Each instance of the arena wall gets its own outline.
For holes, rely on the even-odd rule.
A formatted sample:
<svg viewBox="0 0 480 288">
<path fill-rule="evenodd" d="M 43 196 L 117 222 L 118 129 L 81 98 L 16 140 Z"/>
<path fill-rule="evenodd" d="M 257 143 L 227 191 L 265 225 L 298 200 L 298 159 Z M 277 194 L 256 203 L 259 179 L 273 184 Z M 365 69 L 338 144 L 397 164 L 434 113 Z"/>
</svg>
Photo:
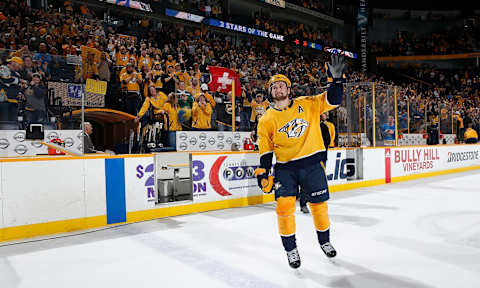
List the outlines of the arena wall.
<svg viewBox="0 0 480 288">
<path fill-rule="evenodd" d="M 257 186 L 253 173 L 260 160 L 256 152 L 192 152 L 188 153 L 167 153 L 117 156 L 97 155 L 81 157 L 69 157 L 65 156 L 49 157 L 0 158 L 0 241 L 6 241 L 134 222 L 164 217 L 272 202 L 274 195 L 264 195 Z M 435 146 L 392 147 L 353 149 L 329 149 L 326 172 L 331 192 L 477 169 L 480 169 L 480 145 L 443 145 Z M 192 162 L 193 200 L 156 204 L 152 191 L 156 186 L 154 182 L 155 178 L 169 177 L 173 170 L 167 167 L 185 167 L 189 162 L 190 156 Z M 182 178 L 190 175 L 186 172 L 181 172 Z"/>
</svg>

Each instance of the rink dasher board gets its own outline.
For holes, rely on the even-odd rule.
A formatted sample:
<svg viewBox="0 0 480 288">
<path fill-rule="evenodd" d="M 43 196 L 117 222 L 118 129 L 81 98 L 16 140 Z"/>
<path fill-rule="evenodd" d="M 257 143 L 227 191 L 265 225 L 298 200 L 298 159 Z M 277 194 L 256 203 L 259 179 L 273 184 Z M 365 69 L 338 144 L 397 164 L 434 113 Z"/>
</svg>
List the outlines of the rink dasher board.
<svg viewBox="0 0 480 288">
<path fill-rule="evenodd" d="M 393 183 L 394 182 L 415 179 L 425 177 L 445 174 L 451 171 L 460 171 L 464 168 L 475 167 L 480 165 L 480 145 L 452 145 L 430 146 L 426 146 L 401 147 L 385 148 L 385 159 L 390 154 L 391 169 L 385 171 L 387 177 L 389 173 Z"/>
<path fill-rule="evenodd" d="M 17 157 L 34 156 L 42 154 L 47 155 L 48 153 L 48 147 L 41 144 L 41 142 L 49 142 L 54 139 L 58 138 L 63 140 L 67 149 L 80 153 L 83 151 L 82 140 L 82 134 L 81 130 L 44 130 L 44 138 L 42 141 L 38 140 L 27 140 L 25 130 L 0 130 L 0 157 Z"/>
<path fill-rule="evenodd" d="M 60 156 L 44 157 L 0 158 L 0 241 L 6 241 L 140 221 L 172 216 L 272 202 L 274 198 L 272 194 L 264 195 L 258 188 L 252 172 L 259 163 L 259 155 L 253 152 L 191 152 L 194 200 L 179 203 L 157 204 L 151 198 L 152 179 L 157 177 L 159 166 L 164 166 L 187 153 L 174 153 L 111 156 L 107 155 L 95 155 L 79 157 Z M 444 145 L 436 146 L 363 148 L 361 163 L 353 163 L 354 167 L 363 169 L 363 180 L 348 180 L 347 174 L 351 171 L 352 162 L 348 157 L 347 149 L 329 149 L 326 173 L 330 179 L 329 183 L 331 192 L 451 173 L 480 169 L 480 145 Z M 156 156 L 162 161 L 154 161 Z"/>
</svg>

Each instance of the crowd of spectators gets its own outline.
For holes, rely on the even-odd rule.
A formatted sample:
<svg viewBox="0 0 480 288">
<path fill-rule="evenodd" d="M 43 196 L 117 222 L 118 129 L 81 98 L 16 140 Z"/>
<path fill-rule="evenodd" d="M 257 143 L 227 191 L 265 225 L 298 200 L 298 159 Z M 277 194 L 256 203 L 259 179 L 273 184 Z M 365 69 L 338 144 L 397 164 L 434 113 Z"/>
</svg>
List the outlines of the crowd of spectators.
<svg viewBox="0 0 480 288">
<path fill-rule="evenodd" d="M 164 8 L 164 7 L 176 9 L 183 11 L 188 11 L 208 17 L 212 17 L 223 20 L 228 20 L 229 16 L 224 8 L 224 0 L 197 0 L 193 1 L 183 0 L 170 0 L 166 1 L 158 0 L 145 0 L 142 2 L 150 3 L 153 7 Z M 326 14 L 330 14 L 330 0 L 288 0 L 285 2 L 289 2 L 307 9 Z"/>
<path fill-rule="evenodd" d="M 291 3 L 302 7 L 308 9 L 318 12 L 326 14 L 329 14 L 330 11 L 329 6 L 330 1 L 326 0 L 289 0 L 285 1 Z"/>
<path fill-rule="evenodd" d="M 394 38 L 385 42 L 372 41 L 370 48 L 370 52 L 377 56 L 401 56 L 424 55 L 440 55 L 466 53 L 477 51 L 480 47 L 480 28 L 474 28 L 466 29 L 463 27 L 456 27 L 446 31 L 422 35 L 420 35 L 415 32 L 406 32 L 408 31 L 397 32 Z"/>
<path fill-rule="evenodd" d="M 459 71 L 449 71 L 453 74 L 452 85 L 445 83 L 439 84 L 415 81 L 406 81 L 402 79 L 389 80 L 373 75 L 368 76 L 357 72 L 350 73 L 348 83 L 365 83 L 361 85 L 352 84 L 348 86 L 346 99 L 350 99 L 351 105 L 343 104 L 332 113 L 335 117 L 337 128 L 340 132 L 346 132 L 348 123 L 351 122 L 353 132 L 367 132 L 368 138 L 372 144 L 373 113 L 372 108 L 373 99 L 372 84 L 375 84 L 375 106 L 376 145 L 382 145 L 387 143 L 382 142 L 387 139 L 382 127 L 389 126 L 389 121 L 394 119 L 395 113 L 394 87 L 397 87 L 397 118 L 398 132 L 400 136 L 405 133 L 416 133 L 425 134 L 434 129 L 439 134 L 457 134 L 457 140 L 462 142 L 465 129 L 471 124 L 473 129 L 480 133 L 480 89 L 479 84 L 480 74 L 478 70 L 471 70 L 467 73 L 462 69 L 462 75 L 458 76 Z M 444 88 L 447 86 L 456 88 Z M 454 82 L 457 76 L 458 80 Z"/>
<path fill-rule="evenodd" d="M 292 21 L 285 21 L 274 19 L 271 15 L 257 11 L 253 11 L 250 21 L 255 23 L 255 28 L 286 36 L 285 37 L 290 41 L 296 39 L 303 40 L 317 43 L 326 46 L 335 47 L 347 50 L 351 50 L 344 42 L 334 39 L 331 31 L 325 28 L 315 27 L 301 23 L 299 23 Z"/>
<path fill-rule="evenodd" d="M 36 101 L 28 100 L 32 92 L 46 96 L 46 90 L 31 88 L 51 80 L 61 80 L 83 82 L 89 78 L 108 81 L 107 107 L 126 111 L 137 117 L 137 121 L 147 121 L 168 115 L 165 126 L 172 131 L 186 129 L 209 129 L 230 130 L 228 104 L 232 102 L 231 95 L 209 90 L 208 66 L 220 66 L 230 68 L 241 76 L 242 92 L 236 104 L 240 118 L 236 119 L 241 130 L 251 130 L 259 114 L 265 111 L 268 101 L 265 83 L 273 74 L 281 73 L 292 79 L 292 96 L 311 95 L 323 91 L 327 80 L 323 65 L 329 55 L 323 54 L 312 57 L 304 54 L 300 48 L 286 44 L 281 46 L 269 41 L 252 37 L 244 38 L 240 42 L 226 35 L 210 31 L 205 27 L 194 28 L 166 23 L 152 23 L 146 20 L 137 22 L 135 27 L 142 27 L 140 37 L 131 37 L 120 33 L 132 28 L 132 22 L 128 20 L 126 26 L 114 27 L 95 18 L 88 10 L 80 9 L 80 13 L 66 4 L 63 11 L 32 10 L 21 1 L 13 1 L 4 9 L 1 25 L 2 48 L 6 49 L 1 61 L 9 60 L 7 66 L 13 72 L 17 72 L 21 81 L 18 86 L 22 93 L 6 97 L 11 100 L 24 100 L 39 109 L 47 109 Z M 440 114 L 445 110 L 458 112 L 463 118 L 478 122 L 478 74 L 466 77 L 453 75 L 455 90 L 447 89 L 447 82 L 439 82 L 431 89 L 424 87 L 420 88 L 417 82 L 402 84 L 399 90 L 400 114 L 404 113 L 408 104 L 412 120 L 420 117 L 428 110 L 428 119 L 424 119 L 423 123 Z M 67 61 L 69 55 L 80 55 L 82 45 L 98 51 L 101 57 L 97 58 L 90 52 L 80 65 L 74 65 L 73 74 L 58 72 L 58 61 Z M 349 82 L 373 82 L 385 85 L 394 84 L 375 77 L 349 71 Z M 3 109 L 10 111 L 2 121 L 16 119 L 15 101 L 4 101 Z M 347 114 L 340 108 L 336 114 L 337 122 L 345 121 Z M 412 125 L 412 131 L 424 131 L 426 127 Z M 377 97 L 378 105 L 386 104 L 381 99 Z M 400 128 L 405 129 L 405 121 L 400 121 Z M 470 84 L 477 88 L 468 90 Z M 383 122 L 389 115 L 382 115 Z M 431 73 L 421 72 L 426 75 L 431 77 Z"/>
<path fill-rule="evenodd" d="M 411 66 L 401 70 L 405 75 L 408 75 L 421 81 L 409 85 L 414 87 L 414 91 L 409 93 L 409 97 L 415 97 L 417 103 L 424 103 L 421 108 L 425 106 L 427 110 L 427 114 L 440 121 L 440 125 L 441 131 L 445 133 L 451 131 L 452 114 L 454 114 L 454 127 L 464 126 L 465 129 L 469 122 L 473 122 L 474 128 L 478 130 L 478 122 L 480 119 L 480 69 L 476 68 L 450 69 L 438 69 L 432 65 L 418 65 L 414 67 Z M 457 123 L 455 118 L 463 119 Z M 426 83 L 421 85 L 419 83 Z"/>
<path fill-rule="evenodd" d="M 250 26 L 254 23 L 255 28 L 285 36 L 289 41 L 295 39 L 304 40 L 313 42 L 328 46 L 340 48 L 347 50 L 350 49 L 341 41 L 335 40 L 328 29 L 322 29 L 293 21 L 275 19 L 269 14 L 253 10 L 250 19 L 244 15 L 237 15 L 233 10 L 228 15 L 223 8 L 223 1 L 196 1 L 170 0 L 166 6 L 193 13 L 197 13 L 205 16 L 232 22 L 243 25 Z M 323 7 L 328 4 L 319 1 L 300 1 L 299 5 L 308 9 L 319 10 L 316 8 Z"/>
<path fill-rule="evenodd" d="M 146 32 L 140 37 L 129 37 L 118 32 L 125 32 L 125 27 L 111 27 L 95 18 L 85 7 L 78 14 L 67 0 L 62 11 L 31 10 L 23 1 L 12 1 L 4 7 L 2 26 L 2 63 L 15 56 L 20 57 L 22 61 L 19 73 L 27 79 L 37 72 L 41 75 L 43 81 L 53 81 L 84 82 L 89 78 L 109 81 L 110 98 L 109 104 L 136 115 L 144 97 L 149 93 L 148 85 L 154 80 L 157 89 L 167 95 L 183 85 L 186 90 L 200 91 L 201 84 L 208 82 L 207 65 L 216 65 L 231 68 L 240 74 L 244 85 L 245 105 L 255 99 L 258 92 L 264 92 L 262 83 L 272 75 L 278 72 L 286 73 L 294 82 L 293 90 L 295 94 L 311 93 L 320 83 L 323 61 L 311 61 L 303 58 L 299 49 L 288 45 L 281 47 L 272 43 L 251 37 L 241 43 L 233 43 L 231 37 L 211 32 L 204 28 L 192 29 L 165 23 L 157 25 L 158 30 L 151 29 L 153 24 L 147 21 L 139 21 L 138 25 Z M 81 54 L 81 45 L 100 51 L 101 55 L 98 60 L 90 53 L 84 60 L 82 65 L 75 65 L 65 74 L 60 68 L 59 62 L 67 63 L 69 56 Z M 124 99 L 113 91 L 119 86 L 119 93 L 128 95 L 130 91 L 121 75 L 127 70 L 137 74 L 137 85 L 132 85 L 139 95 L 135 101 Z M 243 129 L 249 129 L 251 115 L 245 115 Z M 175 73 L 174 82 L 166 76 L 170 71 Z M 127 28 L 132 29 L 132 23 L 127 20 Z M 164 35 L 171 35 L 167 39 Z M 7 120 L 15 120 L 11 117 Z"/>
</svg>

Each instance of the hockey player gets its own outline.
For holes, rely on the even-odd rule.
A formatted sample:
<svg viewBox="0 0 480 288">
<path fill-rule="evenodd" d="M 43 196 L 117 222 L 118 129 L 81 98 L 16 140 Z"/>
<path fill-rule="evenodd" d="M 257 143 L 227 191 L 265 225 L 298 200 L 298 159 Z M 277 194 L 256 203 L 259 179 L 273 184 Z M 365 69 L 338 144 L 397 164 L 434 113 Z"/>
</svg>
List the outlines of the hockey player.
<svg viewBox="0 0 480 288">
<path fill-rule="evenodd" d="M 286 251 L 289 264 L 292 268 L 298 268 L 301 263 L 296 243 L 294 213 L 296 209 L 296 196 L 299 186 L 309 202 L 319 243 L 324 253 L 329 257 L 336 257 L 336 251 L 330 243 L 329 230 L 330 225 L 328 214 L 327 201 L 329 197 L 328 186 L 324 167 L 321 163 L 326 150 L 322 137 L 320 126 L 320 114 L 335 108 L 342 102 L 345 64 L 343 56 L 332 55 L 331 64 L 326 64 L 329 86 L 328 91 L 315 96 L 305 96 L 291 100 L 291 81 L 285 76 L 280 74 L 272 76 L 268 84 L 268 92 L 273 100 L 273 105 L 260 119 L 258 125 L 258 136 L 260 160 L 260 165 L 256 172 L 258 183 L 265 193 L 271 193 L 274 187 L 275 193 L 277 220 L 282 243 Z M 273 152 L 276 158 L 275 171 L 275 179 L 268 174 L 272 166 Z"/>
</svg>

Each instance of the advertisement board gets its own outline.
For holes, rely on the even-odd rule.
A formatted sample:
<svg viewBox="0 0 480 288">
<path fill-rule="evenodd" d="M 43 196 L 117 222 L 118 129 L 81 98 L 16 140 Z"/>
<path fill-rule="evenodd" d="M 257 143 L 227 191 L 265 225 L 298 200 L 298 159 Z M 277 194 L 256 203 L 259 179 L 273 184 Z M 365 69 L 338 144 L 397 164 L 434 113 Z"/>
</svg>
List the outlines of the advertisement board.
<svg viewBox="0 0 480 288">
<path fill-rule="evenodd" d="M 25 134 L 25 130 L 0 130 L 0 157 L 23 156 L 30 156 L 42 154 L 48 154 L 48 148 L 40 143 L 42 141 L 36 141 L 26 140 Z M 59 138 L 63 140 L 67 149 L 82 153 L 82 141 L 81 130 L 45 130 L 45 137 L 44 141 L 47 142 L 55 138 Z"/>
<path fill-rule="evenodd" d="M 390 155 L 391 171 L 391 176 L 394 177 L 417 174 L 453 169 L 471 166 L 480 165 L 480 149 L 478 145 L 450 145 L 446 146 L 428 146 L 422 147 L 386 148 L 391 151 Z"/>
<path fill-rule="evenodd" d="M 168 16 L 174 17 L 180 19 L 186 20 L 198 23 L 201 23 L 204 19 L 205 17 L 189 13 L 172 9 L 166 8 L 165 10 L 165 14 Z"/>
<path fill-rule="evenodd" d="M 258 187 L 254 172 L 259 164 L 259 159 L 258 154 L 251 153 L 247 154 L 230 154 L 224 155 L 220 154 L 212 155 L 192 155 L 192 174 L 194 202 L 206 202 L 217 201 L 254 196 L 259 195 L 263 195 L 263 193 Z"/>
<path fill-rule="evenodd" d="M 155 208 L 156 195 L 155 191 L 156 187 L 155 182 L 155 177 L 154 156 L 127 158 L 125 158 L 125 181 L 126 211 L 129 212 Z"/>
<path fill-rule="evenodd" d="M 408 174 L 412 174 L 429 172 L 439 170 L 441 169 L 441 162 L 443 149 L 439 147 L 415 147 L 400 149 L 395 148 L 391 150 L 390 158 L 391 162 L 391 171 L 393 177 Z"/>
<path fill-rule="evenodd" d="M 268 38 L 273 40 L 284 41 L 284 35 L 281 35 L 265 31 L 258 29 L 245 26 L 237 24 L 226 22 L 211 18 L 210 18 L 206 20 L 206 21 L 208 25 L 238 32 L 257 36 L 265 38 Z"/>
<path fill-rule="evenodd" d="M 327 46 L 325 47 L 320 44 L 304 40 L 300 41 L 298 38 L 293 41 L 294 45 L 306 47 L 326 52 L 333 54 L 340 54 L 345 56 L 346 57 L 350 58 L 357 59 L 358 57 L 356 53 L 344 50 L 338 48 L 332 47 Z"/>
<path fill-rule="evenodd" d="M 242 150 L 245 138 L 250 137 L 250 132 L 229 132 L 207 131 L 181 131 L 176 133 L 176 139 L 177 151 L 181 152 L 190 151 L 231 151 L 234 143 Z"/>
<path fill-rule="evenodd" d="M 141 2 L 142 1 L 126 0 L 99 0 L 99 1 L 120 6 L 122 6 L 143 11 L 148 12 L 152 12 L 152 10 L 149 4 Z"/>
<path fill-rule="evenodd" d="M 285 0 L 261 0 L 264 2 L 268 4 L 270 4 L 278 7 L 285 8 Z"/>
<path fill-rule="evenodd" d="M 247 197 L 257 195 L 262 195 L 262 191 L 258 187 L 254 172 L 259 165 L 260 159 L 258 153 L 238 154 L 220 154 L 208 155 L 194 154 L 192 158 L 192 166 L 193 190 L 195 202 L 217 201 L 224 199 Z M 351 180 L 347 180 L 356 175 L 359 163 L 356 163 L 355 157 L 348 157 L 346 149 L 339 149 L 337 150 L 329 150 L 326 171 L 327 180 L 329 185 L 334 185 L 345 184 Z M 381 173 L 365 175 L 365 178 L 374 179 L 385 177 L 381 169 Z M 379 169 L 384 167 L 380 165 Z"/>
<path fill-rule="evenodd" d="M 352 176 L 356 174 L 355 159 L 352 157 L 348 157 L 345 149 L 337 150 L 328 150 L 328 158 L 326 168 L 326 174 L 329 185 L 334 185 L 343 184 L 347 183 L 347 178 Z"/>
</svg>

